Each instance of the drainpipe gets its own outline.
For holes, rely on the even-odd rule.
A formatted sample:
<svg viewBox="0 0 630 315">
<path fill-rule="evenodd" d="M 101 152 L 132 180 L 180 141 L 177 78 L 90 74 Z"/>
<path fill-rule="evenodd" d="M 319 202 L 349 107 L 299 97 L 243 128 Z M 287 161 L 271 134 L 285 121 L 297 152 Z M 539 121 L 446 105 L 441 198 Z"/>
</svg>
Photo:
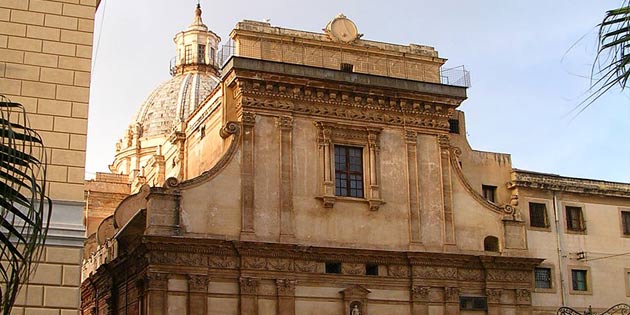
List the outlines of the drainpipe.
<svg viewBox="0 0 630 315">
<path fill-rule="evenodd" d="M 565 279 L 564 274 L 566 273 L 565 269 L 564 256 L 564 247 L 562 235 L 563 231 L 561 222 L 560 221 L 558 199 L 556 193 L 557 192 L 553 192 L 553 207 L 554 217 L 556 232 L 557 240 L 556 238 L 557 244 L 558 266 L 560 278 L 560 282 L 561 302 L 562 306 L 566 306 L 567 294 Z"/>
</svg>

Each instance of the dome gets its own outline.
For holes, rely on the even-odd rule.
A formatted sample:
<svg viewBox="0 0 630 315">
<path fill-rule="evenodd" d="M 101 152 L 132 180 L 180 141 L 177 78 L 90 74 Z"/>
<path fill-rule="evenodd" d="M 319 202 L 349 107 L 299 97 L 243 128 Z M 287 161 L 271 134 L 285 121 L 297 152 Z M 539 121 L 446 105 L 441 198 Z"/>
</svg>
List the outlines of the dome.
<svg viewBox="0 0 630 315">
<path fill-rule="evenodd" d="M 175 76 L 157 87 L 149 96 L 141 106 L 134 119 L 135 123 L 141 127 L 139 137 L 149 137 L 170 134 L 175 126 L 180 122 L 188 118 L 188 116 L 210 93 L 218 85 L 219 79 L 210 73 L 204 72 L 187 72 Z"/>
</svg>

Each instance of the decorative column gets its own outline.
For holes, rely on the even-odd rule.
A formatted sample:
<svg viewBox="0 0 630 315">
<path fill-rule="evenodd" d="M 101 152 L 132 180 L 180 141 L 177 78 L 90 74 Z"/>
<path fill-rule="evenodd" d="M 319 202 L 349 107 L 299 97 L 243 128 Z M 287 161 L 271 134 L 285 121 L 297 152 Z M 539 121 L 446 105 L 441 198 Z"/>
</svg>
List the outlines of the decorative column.
<svg viewBox="0 0 630 315">
<path fill-rule="evenodd" d="M 278 315 L 295 315 L 295 286 L 297 282 L 296 280 L 286 279 L 277 279 L 276 282 L 278 297 Z"/>
<path fill-rule="evenodd" d="M 415 131 L 405 130 L 405 135 L 407 154 L 408 178 L 409 205 L 411 232 L 411 243 L 422 243 L 422 238 L 420 229 L 421 225 L 419 198 L 418 191 L 419 193 L 418 165 L 417 152 L 417 134 Z"/>
<path fill-rule="evenodd" d="M 168 281 L 168 275 L 164 273 L 148 272 L 145 278 L 145 290 L 146 308 L 147 314 L 158 315 L 162 315 L 167 314 L 167 297 L 166 297 Z"/>
<path fill-rule="evenodd" d="M 188 286 L 189 290 L 188 313 L 190 315 L 207 315 L 207 300 L 208 284 L 209 280 L 207 275 L 188 275 Z"/>
<path fill-rule="evenodd" d="M 439 135 L 438 140 L 440 148 L 443 195 L 444 215 L 445 245 L 456 245 L 453 212 L 452 187 L 451 177 L 450 156 L 450 139 L 448 135 Z"/>
<path fill-rule="evenodd" d="M 242 112 L 241 117 L 241 121 L 243 126 L 242 145 L 242 168 L 241 172 L 242 216 L 241 239 L 245 239 L 250 240 L 254 238 L 254 163 L 254 128 L 256 115 L 251 112 Z"/>
<path fill-rule="evenodd" d="M 516 289 L 515 296 L 516 294 L 517 311 L 516 315 L 531 315 L 532 313 L 531 296 L 531 291 L 527 289 Z"/>
<path fill-rule="evenodd" d="M 500 306 L 502 289 L 496 288 L 489 288 L 487 289 L 486 290 L 486 294 L 488 305 L 488 309 L 487 314 L 490 315 L 500 315 L 501 313 L 501 304 Z"/>
<path fill-rule="evenodd" d="M 239 277 L 240 291 L 240 309 L 241 315 L 258 315 L 258 306 L 257 295 L 258 279 L 253 278 L 249 277 Z"/>
<path fill-rule="evenodd" d="M 380 185 L 378 180 L 380 177 L 380 156 L 379 135 L 382 129 L 376 129 L 368 128 L 367 132 L 367 136 L 369 152 L 369 173 L 370 177 L 369 188 L 369 194 L 368 201 L 370 210 L 377 211 L 384 202 L 382 200 L 380 194 Z"/>
<path fill-rule="evenodd" d="M 460 291 L 459 288 L 453 287 L 445 287 L 444 290 L 445 315 L 457 315 L 460 313 L 459 302 L 459 295 Z"/>
<path fill-rule="evenodd" d="M 295 240 L 293 205 L 293 189 L 292 185 L 293 155 L 292 134 L 293 122 L 293 118 L 289 116 L 282 116 L 277 118 L 277 124 L 280 130 L 280 185 L 279 189 L 280 209 L 280 241 Z"/>
<path fill-rule="evenodd" d="M 428 312 L 428 307 L 430 287 L 426 286 L 418 286 L 412 286 L 412 315 L 428 315 L 429 311 Z"/>
<path fill-rule="evenodd" d="M 320 158 L 317 160 L 323 161 L 323 165 L 320 165 L 323 174 L 319 178 L 324 181 L 320 185 L 322 188 L 322 198 L 324 207 L 333 207 L 335 200 L 334 181 L 332 164 L 333 165 L 331 154 L 332 140 L 331 141 L 332 132 L 331 128 L 320 122 L 316 122 L 315 125 L 319 129 L 318 140 L 318 147 Z"/>
</svg>

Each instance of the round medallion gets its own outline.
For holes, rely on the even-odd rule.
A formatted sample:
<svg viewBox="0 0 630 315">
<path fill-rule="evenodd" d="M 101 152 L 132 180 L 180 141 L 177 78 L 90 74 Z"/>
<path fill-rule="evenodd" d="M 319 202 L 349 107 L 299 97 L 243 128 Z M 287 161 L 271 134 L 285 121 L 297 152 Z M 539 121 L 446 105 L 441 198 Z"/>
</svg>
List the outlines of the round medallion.
<svg viewBox="0 0 630 315">
<path fill-rule="evenodd" d="M 340 14 L 328 24 L 327 29 L 326 29 L 333 38 L 334 39 L 342 42 L 349 43 L 355 41 L 359 36 L 357 28 L 355 24 L 351 20 L 347 18 L 342 14 Z"/>
</svg>

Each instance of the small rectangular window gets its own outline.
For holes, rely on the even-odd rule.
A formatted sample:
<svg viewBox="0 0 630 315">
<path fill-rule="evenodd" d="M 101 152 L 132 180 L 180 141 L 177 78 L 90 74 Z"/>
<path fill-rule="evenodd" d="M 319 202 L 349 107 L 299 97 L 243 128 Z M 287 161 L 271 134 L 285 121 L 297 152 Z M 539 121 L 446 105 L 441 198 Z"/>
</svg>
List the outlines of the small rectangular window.
<svg viewBox="0 0 630 315">
<path fill-rule="evenodd" d="M 349 63 L 341 63 L 340 70 L 344 72 L 353 72 L 354 68 L 354 65 Z"/>
<path fill-rule="evenodd" d="M 325 265 L 325 271 L 326 273 L 335 274 L 340 274 L 341 272 L 341 263 L 337 262 L 326 262 Z"/>
<path fill-rule="evenodd" d="M 572 271 L 571 269 L 572 279 L 572 289 L 575 291 L 587 291 L 588 289 L 587 276 L 587 270 L 577 270 L 573 269 Z"/>
<path fill-rule="evenodd" d="M 630 235 L 630 211 L 621 211 L 622 220 L 623 234 L 626 235 Z"/>
<path fill-rule="evenodd" d="M 581 207 L 571 206 L 566 206 L 566 217 L 567 229 L 571 231 L 585 231 L 585 226 L 583 217 L 582 208 Z"/>
<path fill-rule="evenodd" d="M 551 278 L 551 268 L 537 267 L 534 271 L 535 283 L 535 287 L 537 288 L 541 288 L 548 289 L 552 287 Z"/>
<path fill-rule="evenodd" d="M 459 120 L 457 119 L 450 119 L 448 120 L 449 124 L 449 132 L 452 133 L 458 134 L 460 133 Z"/>
<path fill-rule="evenodd" d="M 542 203 L 529 202 L 529 206 L 530 222 L 530 226 L 535 227 L 539 227 L 544 228 L 548 227 L 548 223 L 547 214 L 546 204 Z"/>
<path fill-rule="evenodd" d="M 363 198 L 363 159 L 362 148 L 356 147 L 334 145 L 335 157 L 335 194 L 338 196 L 346 196 L 350 197 Z"/>
<path fill-rule="evenodd" d="M 200 129 L 200 137 L 202 140 L 205 136 L 205 126 L 202 126 Z"/>
<path fill-rule="evenodd" d="M 365 274 L 367 275 L 378 276 L 378 264 L 366 264 L 365 267 Z"/>
<path fill-rule="evenodd" d="M 184 63 L 188 64 L 192 63 L 192 46 L 190 45 L 186 45 L 185 48 L 185 56 Z"/>
<path fill-rule="evenodd" d="M 199 44 L 198 46 L 197 59 L 197 63 L 205 63 L 205 47 L 207 46 Z"/>
<path fill-rule="evenodd" d="M 461 297 L 460 298 L 460 310 L 470 310 L 483 311 L 487 310 L 487 298 L 485 297 L 477 297 L 463 296 Z"/>
<path fill-rule="evenodd" d="M 482 192 L 485 199 L 490 202 L 495 202 L 496 186 L 484 185 L 482 185 Z"/>
</svg>

